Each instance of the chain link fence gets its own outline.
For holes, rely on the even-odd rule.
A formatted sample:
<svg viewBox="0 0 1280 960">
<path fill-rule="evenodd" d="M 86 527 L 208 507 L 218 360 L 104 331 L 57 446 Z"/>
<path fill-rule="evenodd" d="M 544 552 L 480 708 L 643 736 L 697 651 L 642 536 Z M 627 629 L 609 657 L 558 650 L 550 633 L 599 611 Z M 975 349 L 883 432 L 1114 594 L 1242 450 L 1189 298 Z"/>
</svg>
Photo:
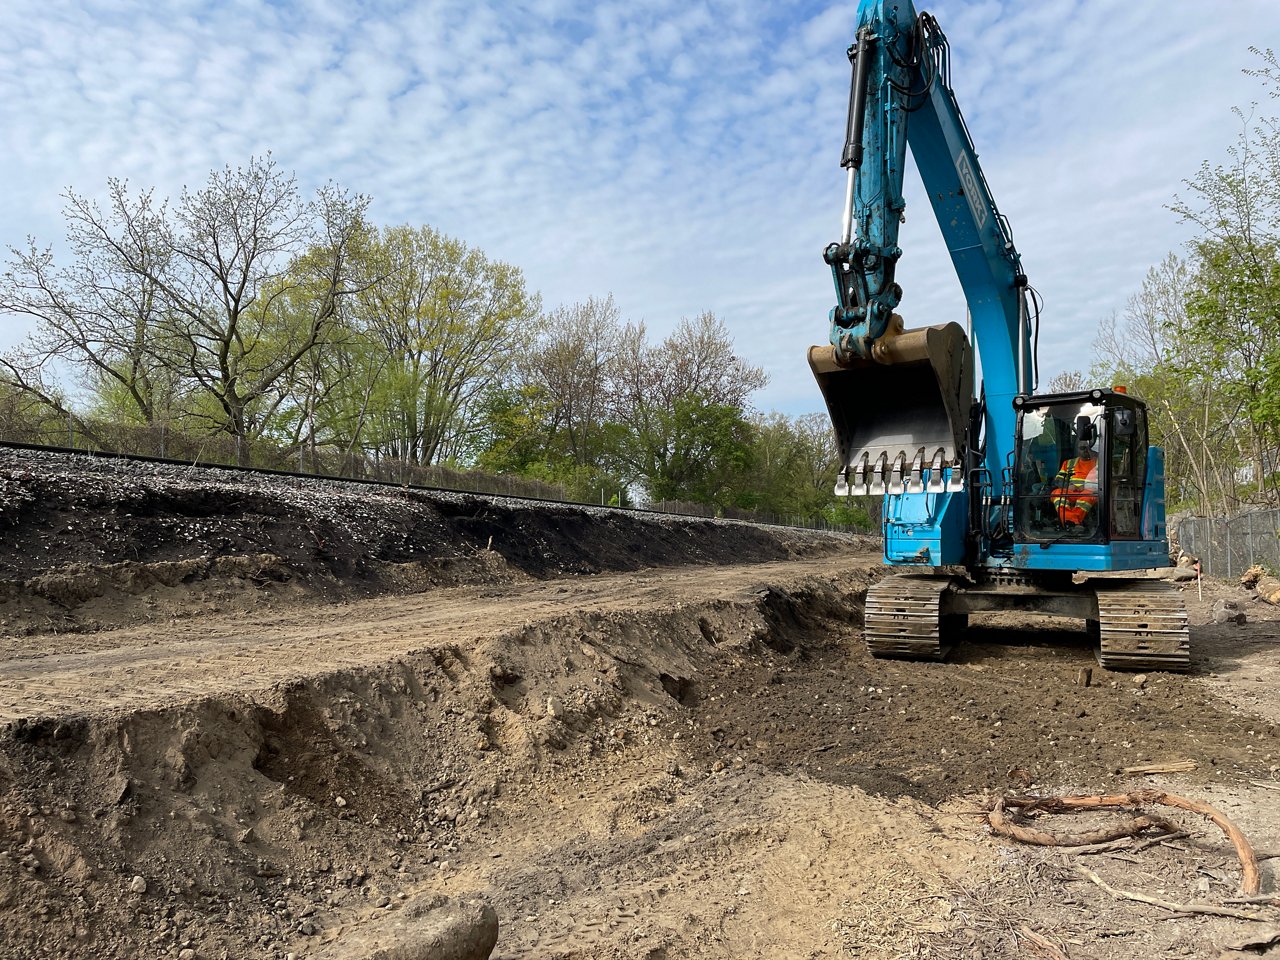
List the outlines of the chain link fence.
<svg viewBox="0 0 1280 960">
<path fill-rule="evenodd" d="M 1259 564 L 1273 572 L 1280 571 L 1280 509 L 1260 509 L 1228 517 L 1185 517 L 1178 525 L 1177 536 L 1182 551 L 1199 559 L 1204 575 L 1228 579 L 1239 577 L 1252 565 Z"/>
</svg>

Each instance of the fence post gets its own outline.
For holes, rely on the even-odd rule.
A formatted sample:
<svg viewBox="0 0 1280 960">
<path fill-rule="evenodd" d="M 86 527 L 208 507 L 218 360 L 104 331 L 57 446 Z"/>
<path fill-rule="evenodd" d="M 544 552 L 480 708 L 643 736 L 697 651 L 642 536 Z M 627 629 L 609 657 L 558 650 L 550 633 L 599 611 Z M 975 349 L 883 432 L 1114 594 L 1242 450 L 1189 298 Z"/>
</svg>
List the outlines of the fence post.
<svg viewBox="0 0 1280 960">
<path fill-rule="evenodd" d="M 1232 575 L 1232 559 L 1231 536 L 1231 529 L 1230 520 L 1229 518 L 1224 521 L 1226 532 L 1225 540 L 1226 542 L 1226 578 L 1230 579 Z"/>
<path fill-rule="evenodd" d="M 1246 569 L 1253 564 L 1256 553 L 1256 544 L 1254 538 L 1254 530 L 1253 521 L 1254 511 L 1250 511 L 1248 515 L 1248 555 L 1246 559 Z"/>
</svg>

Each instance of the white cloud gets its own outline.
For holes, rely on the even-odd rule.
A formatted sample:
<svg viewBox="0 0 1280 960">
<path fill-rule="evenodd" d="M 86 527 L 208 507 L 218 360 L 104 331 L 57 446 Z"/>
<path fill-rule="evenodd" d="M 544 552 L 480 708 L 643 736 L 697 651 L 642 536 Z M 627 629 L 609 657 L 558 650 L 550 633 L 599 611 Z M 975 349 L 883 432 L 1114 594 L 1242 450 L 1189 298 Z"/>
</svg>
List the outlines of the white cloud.
<svg viewBox="0 0 1280 960">
<path fill-rule="evenodd" d="M 803 358 L 808 343 L 824 341 L 832 293 L 820 252 L 837 234 L 843 183 L 838 164 L 856 3 L 747 5 L 718 0 L 660 3 L 464 0 L 360 5 L 308 0 L 288 4 L 187 2 L 160 16 L 154 3 L 9 0 L 0 11 L 0 122 L 9 149 L 0 154 L 0 245 L 59 239 L 62 190 L 99 193 L 110 175 L 172 195 L 216 167 L 269 150 L 309 188 L 331 178 L 374 197 L 374 216 L 386 222 L 427 222 L 524 268 L 549 305 L 612 291 L 623 312 L 661 333 L 683 316 L 711 308 L 724 316 L 744 353 L 773 374 L 760 403 L 798 412 L 821 406 Z M 1095 0 L 1064 4 L 941 1 L 934 11 L 952 42 L 954 85 L 1002 211 L 1010 218 L 1029 274 L 1048 301 L 1043 346 L 1046 371 L 1087 365 L 1096 320 L 1120 308 L 1148 268 L 1189 236 L 1164 206 L 1203 159 L 1219 157 L 1237 131 L 1229 107 L 1260 95 L 1256 82 L 1241 75 L 1250 39 L 1276 34 L 1280 7 L 1257 0 L 1220 5 L 1209 18 L 1192 0 L 1142 4 Z M 899 275 L 910 325 L 964 318 L 964 303 L 921 190 L 912 180 Z M 22 322 L 0 317 L 0 349 L 21 338 Z"/>
</svg>

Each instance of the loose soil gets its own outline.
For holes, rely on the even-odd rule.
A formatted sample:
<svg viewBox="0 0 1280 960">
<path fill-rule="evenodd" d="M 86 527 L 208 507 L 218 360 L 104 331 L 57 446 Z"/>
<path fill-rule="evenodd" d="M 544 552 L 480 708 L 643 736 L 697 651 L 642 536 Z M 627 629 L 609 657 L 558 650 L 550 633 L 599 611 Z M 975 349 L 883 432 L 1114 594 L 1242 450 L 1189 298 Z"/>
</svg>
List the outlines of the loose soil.
<svg viewBox="0 0 1280 960">
<path fill-rule="evenodd" d="M 1070 623 L 1004 617 L 971 627 L 946 665 L 872 660 L 857 631 L 865 589 L 881 572 L 865 541 L 704 521 L 688 522 L 485 502 L 503 537 L 448 522 L 417 536 L 413 575 L 390 576 L 378 530 L 403 529 L 403 509 L 440 519 L 439 504 L 389 491 L 386 503 L 339 485 L 268 491 L 259 512 L 218 513 L 219 538 L 185 539 L 209 520 L 166 507 L 137 522 L 116 512 L 114 534 L 77 554 L 71 538 L 50 540 L 46 565 L 31 559 L 46 529 L 93 527 L 110 502 L 59 506 L 93 488 L 102 465 L 59 461 L 7 479 L 2 552 L 12 590 L 0 612 L 0 856 L 0 957 L 351 958 L 484 955 L 486 922 L 498 920 L 496 958 L 1045 957 L 1042 936 L 1068 957 L 1209 956 L 1264 925 L 1119 902 L 1072 872 L 1083 863 L 1113 885 L 1177 901 L 1223 902 L 1240 883 L 1235 855 L 1212 824 L 1180 814 L 1188 839 L 1085 856 L 993 839 L 981 815 L 1000 793 L 1112 792 L 1155 785 L 1219 805 L 1265 854 L 1280 854 L 1277 613 L 1231 585 L 1183 586 L 1198 625 L 1216 598 L 1237 598 L 1250 623 L 1194 627 L 1192 674 L 1136 676 L 1102 671 Z M 340 518 L 349 497 L 367 511 L 361 523 L 332 531 L 325 555 L 289 549 L 304 539 L 286 523 L 258 541 L 272 514 Z M 205 574 L 124 587 L 109 566 L 201 562 Z M 98 546 L 141 541 L 160 528 L 175 553 L 131 561 Z M 1122 772 L 1128 765 L 1194 759 L 1193 772 L 1152 778 Z M 32 586 L 58 576 L 114 585 L 49 597 Z M 148 469 L 108 481 L 149 490 L 172 482 Z M 214 573 L 219 561 L 261 557 L 258 575 Z M 1049 829 L 1087 829 L 1099 819 L 1044 818 Z M 198 474 L 172 481 L 202 503 Z M 1274 891 L 1276 858 L 1263 860 L 1263 891 Z M 1091 686 L 1074 684 L 1080 667 L 1093 667 Z M 455 554 L 465 574 L 439 565 Z"/>
</svg>

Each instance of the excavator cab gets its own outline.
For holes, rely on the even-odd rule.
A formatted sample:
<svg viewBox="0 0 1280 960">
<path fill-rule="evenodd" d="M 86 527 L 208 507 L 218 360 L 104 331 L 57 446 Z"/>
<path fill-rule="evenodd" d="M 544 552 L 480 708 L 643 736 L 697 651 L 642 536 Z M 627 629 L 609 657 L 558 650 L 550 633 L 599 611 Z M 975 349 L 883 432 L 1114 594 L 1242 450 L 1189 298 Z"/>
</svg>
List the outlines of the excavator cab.
<svg viewBox="0 0 1280 960">
<path fill-rule="evenodd" d="M 1115 540 L 1143 540 L 1143 512 L 1147 473 L 1147 427 L 1145 406 L 1126 394 L 1110 390 L 1094 390 L 1047 396 L 1020 396 L 1014 403 L 1018 410 L 1013 507 L 1016 543 L 1050 546 L 1057 544 L 1107 544 Z"/>
</svg>

